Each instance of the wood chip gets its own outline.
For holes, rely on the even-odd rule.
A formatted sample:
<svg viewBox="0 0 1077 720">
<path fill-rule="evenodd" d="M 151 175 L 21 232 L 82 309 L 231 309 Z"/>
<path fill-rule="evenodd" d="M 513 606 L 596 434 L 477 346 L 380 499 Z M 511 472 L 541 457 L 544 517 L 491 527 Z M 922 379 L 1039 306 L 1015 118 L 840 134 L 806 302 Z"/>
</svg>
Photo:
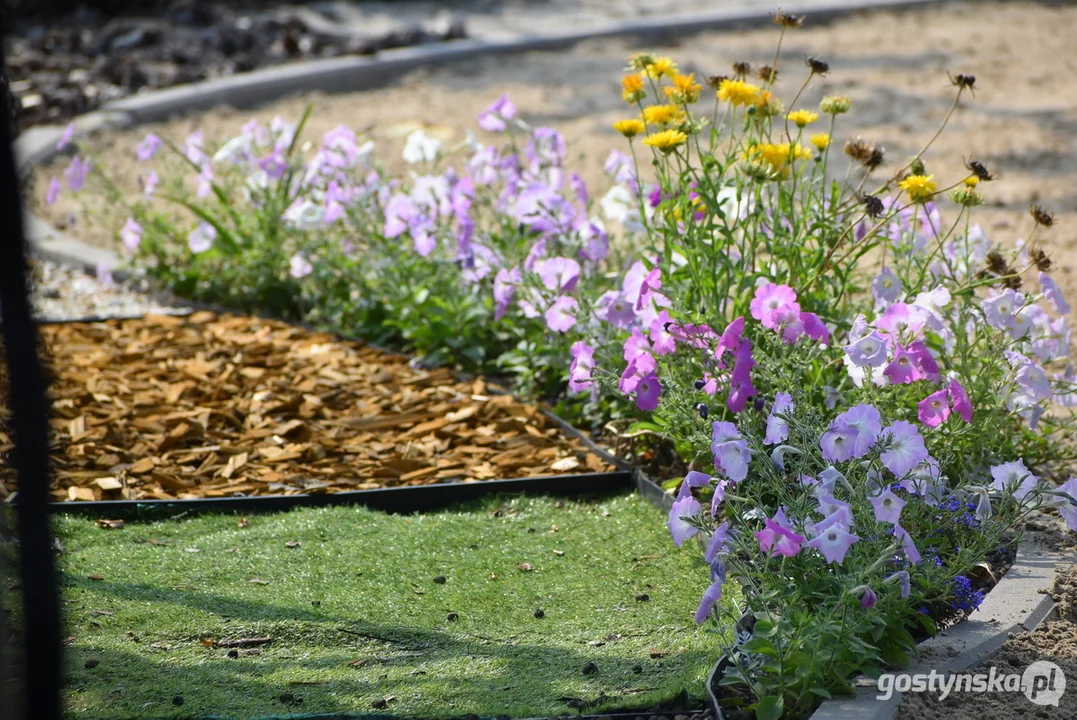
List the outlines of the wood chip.
<svg viewBox="0 0 1077 720">
<path fill-rule="evenodd" d="M 151 316 L 143 319 L 45 325 L 40 328 L 53 381 L 51 437 L 55 500 L 76 502 L 110 499 L 152 500 L 347 491 L 451 481 L 467 482 L 575 472 L 604 472 L 614 469 L 575 440 L 568 438 L 535 407 L 503 394 L 483 379 L 458 381 L 448 369 L 416 370 L 402 357 L 279 322 L 250 317 L 202 312 L 187 317 Z M 10 461 L 10 417 L 0 416 L 0 499 L 16 492 L 16 478 Z M 0 365 L 0 396 L 6 386 L 6 366 Z"/>
</svg>

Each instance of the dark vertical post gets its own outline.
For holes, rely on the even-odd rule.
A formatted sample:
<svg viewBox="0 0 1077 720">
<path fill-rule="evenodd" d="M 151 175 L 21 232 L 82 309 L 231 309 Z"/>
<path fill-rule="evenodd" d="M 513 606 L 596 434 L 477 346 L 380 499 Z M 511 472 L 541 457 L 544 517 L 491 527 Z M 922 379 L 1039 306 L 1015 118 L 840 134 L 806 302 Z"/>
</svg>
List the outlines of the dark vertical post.
<svg viewBox="0 0 1077 720">
<path fill-rule="evenodd" d="M 19 557 L 21 565 L 27 690 L 25 705 L 28 720 L 60 720 L 60 690 L 61 648 L 58 589 L 47 514 L 49 498 L 48 416 L 45 377 L 38 355 L 38 334 L 30 309 L 26 240 L 24 235 L 22 209 L 12 143 L 11 110 L 7 92 L 0 92 L 0 306 L 3 321 L 0 325 L 8 367 L 9 392 L 14 432 L 13 458 L 18 478 Z M 3 49 L 0 45 L 0 73 L 5 66 Z"/>
</svg>

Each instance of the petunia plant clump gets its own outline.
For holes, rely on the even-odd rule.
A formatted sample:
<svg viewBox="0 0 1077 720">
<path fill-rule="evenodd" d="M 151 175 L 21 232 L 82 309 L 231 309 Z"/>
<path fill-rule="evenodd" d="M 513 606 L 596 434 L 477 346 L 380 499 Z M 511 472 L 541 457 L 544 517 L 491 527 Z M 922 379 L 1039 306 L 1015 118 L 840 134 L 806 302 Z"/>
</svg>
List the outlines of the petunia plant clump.
<svg viewBox="0 0 1077 720">
<path fill-rule="evenodd" d="M 198 131 L 178 147 L 150 132 L 132 152 L 146 166 L 141 197 L 125 197 L 92 162 L 77 155 L 64 175 L 73 192 L 91 186 L 129 214 L 117 232 L 134 266 L 184 296 L 309 321 L 421 355 L 424 363 L 511 374 L 521 392 L 553 397 L 564 390 L 565 357 L 572 342 L 566 332 L 588 315 L 608 287 L 608 267 L 623 260 L 624 253 L 610 247 L 608 231 L 582 178 L 565 167 L 565 139 L 553 128 L 527 126 L 504 95 L 477 118 L 483 131 L 502 134 L 502 144 L 485 146 L 472 137 L 452 148 L 418 130 L 408 137 L 402 156 L 413 169 L 404 177 L 391 176 L 375 162 L 374 145 L 342 125 L 324 135 L 319 144 L 301 140 L 308 113 L 295 125 L 278 117 L 268 126 L 249 121 L 238 135 L 212 148 Z M 617 218 L 623 213 L 616 197 L 602 203 Z M 64 187 L 54 179 L 45 200 L 52 203 Z M 626 168 L 612 165 L 611 175 L 633 182 Z"/>
<path fill-rule="evenodd" d="M 632 304 L 613 294 L 571 348 L 570 388 L 623 397 L 647 416 L 630 429 L 655 433 L 675 448 L 690 470 L 671 484 L 677 495 L 668 523 L 676 545 L 695 535 L 705 542 L 712 583 L 701 600 L 697 621 L 706 621 L 728 581 L 741 585 L 752 638 L 729 651 L 724 683 L 742 685 L 758 718 L 802 717 L 823 698 L 852 691 L 851 677 L 905 662 L 918 637 L 978 606 L 984 595 L 970 583 L 976 567 L 1016 544 L 1025 517 L 1054 506 L 1077 531 L 1077 478 L 1058 486 L 1059 474 L 1072 457 L 1076 380 L 1070 354 L 1069 308 L 1035 235 L 1054 221 L 1046 211 L 1033 207 L 1031 233 L 1011 251 L 991 242 L 970 217 L 993 173 L 974 159 L 942 181 L 924 167 L 932 143 L 883 176 L 883 148 L 855 137 L 844 142 L 845 168 L 839 168 L 833 139 L 852 103 L 846 97 L 824 97 L 816 109 L 797 104 L 812 80 L 829 72 L 827 62 L 811 57 L 787 107 L 777 96 L 780 55 L 761 69 L 737 62 L 732 76 L 707 78 L 712 102 L 703 103 L 703 84 L 680 72 L 674 60 L 645 53 L 632 56 L 621 94 L 634 115 L 615 124 L 633 150 L 624 162 L 654 167 L 657 185 L 625 184 L 622 194 L 635 210 L 630 233 L 644 256 L 625 278 L 642 277 Z M 955 98 L 945 124 L 974 87 L 973 76 L 952 75 Z M 801 19 L 778 13 L 782 34 Z"/>
</svg>

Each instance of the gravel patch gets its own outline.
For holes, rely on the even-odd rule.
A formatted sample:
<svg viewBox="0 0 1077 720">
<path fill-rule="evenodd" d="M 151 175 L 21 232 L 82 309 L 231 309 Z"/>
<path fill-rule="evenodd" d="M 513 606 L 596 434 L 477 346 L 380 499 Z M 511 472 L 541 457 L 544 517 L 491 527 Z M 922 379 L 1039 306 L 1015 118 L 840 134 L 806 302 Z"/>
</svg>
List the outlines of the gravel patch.
<svg viewBox="0 0 1077 720">
<path fill-rule="evenodd" d="M 32 299 L 35 316 L 40 322 L 58 322 L 95 319 L 140 317 L 148 314 L 181 315 L 191 312 L 191 308 L 170 302 L 153 294 L 136 282 L 118 282 L 105 275 L 97 278 L 47 260 L 35 259 L 32 264 Z"/>
</svg>

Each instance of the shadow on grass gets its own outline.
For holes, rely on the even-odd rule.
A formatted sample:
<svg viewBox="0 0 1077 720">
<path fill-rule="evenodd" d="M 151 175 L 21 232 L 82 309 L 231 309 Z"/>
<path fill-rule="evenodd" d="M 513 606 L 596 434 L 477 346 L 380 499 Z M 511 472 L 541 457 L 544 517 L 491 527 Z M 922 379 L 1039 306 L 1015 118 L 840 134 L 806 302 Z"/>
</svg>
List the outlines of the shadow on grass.
<svg viewBox="0 0 1077 720">
<path fill-rule="evenodd" d="M 303 644 L 304 629 L 300 627 L 286 645 L 268 644 L 259 655 L 230 658 L 226 649 L 203 647 L 195 639 L 187 646 L 159 650 L 144 642 L 136 646 L 141 652 L 80 648 L 69 654 L 68 699 L 79 707 L 108 709 L 99 713 L 79 713 L 80 717 L 138 718 L 223 717 L 240 719 L 290 717 L 327 713 L 342 717 L 393 715 L 395 709 L 408 718 L 463 718 L 469 713 L 521 717 L 621 709 L 697 709 L 703 705 L 701 686 L 693 703 L 684 691 L 637 702 L 654 683 L 655 675 L 668 673 L 653 659 L 605 653 L 599 658 L 592 649 L 571 650 L 505 642 L 491 638 L 466 639 L 431 630 L 355 622 L 349 630 L 363 635 L 338 634 L 340 641 L 331 646 Z M 709 662 L 699 651 L 675 659 L 687 669 Z M 590 692 L 569 691 L 585 675 Z M 553 672 L 574 667 L 574 678 L 556 677 Z M 308 628 L 316 638 L 333 628 Z M 591 662 L 597 667 L 593 675 L 584 670 Z M 92 668 L 84 667 L 90 658 L 99 661 Z"/>
</svg>

